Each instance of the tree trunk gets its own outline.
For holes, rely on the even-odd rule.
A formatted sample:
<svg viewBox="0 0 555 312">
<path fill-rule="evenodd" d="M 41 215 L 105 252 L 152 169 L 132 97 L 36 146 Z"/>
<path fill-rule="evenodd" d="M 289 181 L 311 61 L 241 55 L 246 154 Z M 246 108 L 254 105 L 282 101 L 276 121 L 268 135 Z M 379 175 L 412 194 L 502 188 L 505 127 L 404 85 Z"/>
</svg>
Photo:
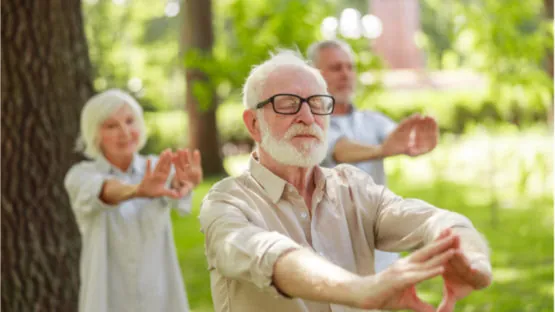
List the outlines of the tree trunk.
<svg viewBox="0 0 555 312">
<path fill-rule="evenodd" d="M 1 123 L 2 151 L 1 238 L 2 252 L 1 275 L 1 303 L 3 311 L 77 311 L 79 276 L 80 235 L 63 185 L 63 179 L 68 169 L 79 158 L 72 150 L 78 132 L 79 116 L 82 106 L 93 90 L 90 75 L 90 64 L 81 11 L 81 1 L 49 0 L 3 0 L 1 4 L 2 50 L 1 66 L 2 108 Z"/>
<path fill-rule="evenodd" d="M 186 81 L 187 85 L 186 98 L 186 110 L 188 114 L 189 128 L 188 132 L 190 148 L 198 148 L 202 156 L 202 165 L 205 176 L 220 175 L 225 174 L 221 153 L 216 118 L 217 101 L 215 92 L 213 87 L 208 87 L 208 96 L 206 98 L 200 99 L 193 93 L 195 83 L 200 83 L 208 85 L 209 77 L 204 73 L 195 69 L 186 68 Z M 210 54 L 213 44 L 213 34 L 211 4 L 211 0 L 184 0 L 184 8 L 181 47 L 182 53 L 195 48 L 203 53 Z M 209 101 L 209 103 L 200 103 L 200 100 L 204 100 Z M 201 107 L 208 107 L 202 110 Z"/>
</svg>

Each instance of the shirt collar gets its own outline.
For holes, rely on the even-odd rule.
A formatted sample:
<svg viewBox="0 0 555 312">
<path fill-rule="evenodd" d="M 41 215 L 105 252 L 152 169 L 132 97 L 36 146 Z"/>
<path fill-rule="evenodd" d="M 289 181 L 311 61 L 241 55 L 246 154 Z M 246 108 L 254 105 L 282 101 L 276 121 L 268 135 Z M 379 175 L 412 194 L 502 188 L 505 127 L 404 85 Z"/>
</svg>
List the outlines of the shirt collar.
<svg viewBox="0 0 555 312">
<path fill-rule="evenodd" d="M 277 203 L 284 193 L 286 186 L 293 187 L 289 183 L 281 178 L 259 163 L 256 153 L 254 151 L 249 159 L 248 170 L 253 177 L 263 189 L 273 203 Z M 316 165 L 314 172 L 315 188 L 315 192 L 321 190 L 325 190 L 326 179 L 327 175 L 323 169 Z"/>
<path fill-rule="evenodd" d="M 145 168 L 146 164 L 144 160 L 138 154 L 134 154 L 132 162 L 130 166 L 126 172 L 123 172 L 118 168 L 113 165 L 101 154 L 96 160 L 97 163 L 100 169 L 101 170 L 106 173 L 134 174 L 140 174 L 144 173 Z"/>
</svg>

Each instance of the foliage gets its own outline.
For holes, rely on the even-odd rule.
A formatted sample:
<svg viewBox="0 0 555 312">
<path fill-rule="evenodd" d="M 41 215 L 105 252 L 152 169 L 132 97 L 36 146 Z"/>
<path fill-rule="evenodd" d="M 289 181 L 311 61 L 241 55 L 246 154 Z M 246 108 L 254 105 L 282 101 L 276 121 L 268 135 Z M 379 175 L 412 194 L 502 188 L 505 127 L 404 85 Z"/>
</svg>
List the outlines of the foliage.
<svg viewBox="0 0 555 312">
<path fill-rule="evenodd" d="M 185 54 L 184 64 L 186 68 L 196 68 L 209 75 L 210 80 L 204 88 L 215 89 L 220 99 L 238 95 L 245 80 L 254 64 L 260 63 L 269 57 L 269 53 L 281 48 L 297 49 L 301 54 L 306 50 L 309 44 L 318 38 L 320 21 L 331 11 L 331 6 L 316 0 L 288 1 L 227 0 L 216 2 L 214 25 L 216 37 L 214 47 L 211 53 L 204 54 L 200 51 L 192 49 Z M 205 102 L 200 105 L 205 108 L 210 104 Z"/>
<path fill-rule="evenodd" d="M 96 91 L 102 91 L 109 88 L 120 88 L 136 96 L 145 110 L 150 111 L 171 108 L 184 105 L 184 84 L 182 74 L 177 68 L 178 54 L 178 17 L 169 17 L 164 15 L 165 4 L 163 1 L 131 0 L 114 1 L 110 0 L 86 0 L 83 4 L 83 10 L 85 18 L 85 28 L 94 71 L 94 83 Z"/>
<path fill-rule="evenodd" d="M 359 109 L 370 109 L 382 112 L 394 120 L 399 121 L 406 117 L 415 113 L 427 114 L 433 116 L 437 119 L 442 131 L 460 134 L 464 132 L 466 128 L 475 124 L 487 124 L 496 125 L 503 124 L 508 121 L 516 125 L 520 128 L 527 128 L 538 122 L 542 123 L 546 121 L 547 109 L 544 104 L 546 99 L 535 94 L 519 94 L 519 88 L 510 88 L 505 88 L 507 95 L 513 95 L 502 99 L 495 100 L 493 96 L 485 91 L 480 92 L 460 91 L 399 91 L 393 92 L 389 91 L 373 93 L 361 98 L 357 101 Z"/>
<path fill-rule="evenodd" d="M 553 82 L 547 71 L 546 59 L 548 52 L 553 50 L 553 21 L 547 19 L 543 0 L 520 1 L 516 0 L 499 1 L 495 0 L 476 0 L 454 1 L 426 0 L 423 4 L 422 25 L 423 31 L 418 41 L 429 54 L 429 62 L 432 67 L 449 69 L 461 67 L 474 68 L 486 74 L 490 81 L 490 95 L 495 106 L 501 106 L 499 110 L 510 110 L 514 105 L 526 109 L 538 110 L 530 105 L 539 105 L 545 108 L 552 104 L 553 90 Z M 534 98 L 538 100 L 531 103 L 523 98 Z"/>
</svg>

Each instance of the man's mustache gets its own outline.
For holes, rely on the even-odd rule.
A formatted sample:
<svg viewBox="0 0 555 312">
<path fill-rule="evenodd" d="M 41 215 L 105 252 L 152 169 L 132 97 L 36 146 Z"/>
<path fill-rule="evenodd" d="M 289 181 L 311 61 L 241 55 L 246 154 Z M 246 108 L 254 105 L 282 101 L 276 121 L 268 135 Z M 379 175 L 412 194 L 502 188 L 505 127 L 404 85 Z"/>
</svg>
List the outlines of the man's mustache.
<svg viewBox="0 0 555 312">
<path fill-rule="evenodd" d="M 289 128 L 285 135 L 284 134 L 284 139 L 290 139 L 298 135 L 310 135 L 315 136 L 318 140 L 322 141 L 322 140 L 324 136 L 323 130 L 314 124 L 310 126 L 305 126 L 300 124 L 296 124 Z"/>
</svg>

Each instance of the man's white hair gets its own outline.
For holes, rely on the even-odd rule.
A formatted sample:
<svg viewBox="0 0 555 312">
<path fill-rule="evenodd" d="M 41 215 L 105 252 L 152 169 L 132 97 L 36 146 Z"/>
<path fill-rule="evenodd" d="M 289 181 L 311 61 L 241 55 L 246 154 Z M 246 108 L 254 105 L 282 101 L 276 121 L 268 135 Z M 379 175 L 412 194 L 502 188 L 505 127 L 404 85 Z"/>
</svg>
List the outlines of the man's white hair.
<svg viewBox="0 0 555 312">
<path fill-rule="evenodd" d="M 332 47 L 341 49 L 345 52 L 350 56 L 353 61 L 354 59 L 354 53 L 351 46 L 347 42 L 337 39 L 330 39 L 316 42 L 310 45 L 307 51 L 307 56 L 310 61 L 310 65 L 317 67 L 317 65 L 321 50 Z"/>
<path fill-rule="evenodd" d="M 111 89 L 96 95 L 89 99 L 83 108 L 81 114 L 80 126 L 81 130 L 79 138 L 77 139 L 76 150 L 82 153 L 89 158 L 95 159 L 101 155 L 99 135 L 99 130 L 102 123 L 114 112 L 124 105 L 128 105 L 131 109 L 133 113 L 139 129 L 139 135 L 138 150 L 144 147 L 146 140 L 146 129 L 143 114 L 143 110 L 136 100 L 130 94 L 118 89 Z"/>
<path fill-rule="evenodd" d="M 285 50 L 278 50 L 278 54 L 271 54 L 270 59 L 256 66 L 254 66 L 245 82 L 243 89 L 243 103 L 247 109 L 255 109 L 257 104 L 265 99 L 261 98 L 266 81 L 270 74 L 277 69 L 284 67 L 299 67 L 314 75 L 317 81 L 322 86 L 323 90 L 327 90 L 327 84 L 320 72 L 308 64 L 297 51 L 283 49 Z"/>
</svg>

